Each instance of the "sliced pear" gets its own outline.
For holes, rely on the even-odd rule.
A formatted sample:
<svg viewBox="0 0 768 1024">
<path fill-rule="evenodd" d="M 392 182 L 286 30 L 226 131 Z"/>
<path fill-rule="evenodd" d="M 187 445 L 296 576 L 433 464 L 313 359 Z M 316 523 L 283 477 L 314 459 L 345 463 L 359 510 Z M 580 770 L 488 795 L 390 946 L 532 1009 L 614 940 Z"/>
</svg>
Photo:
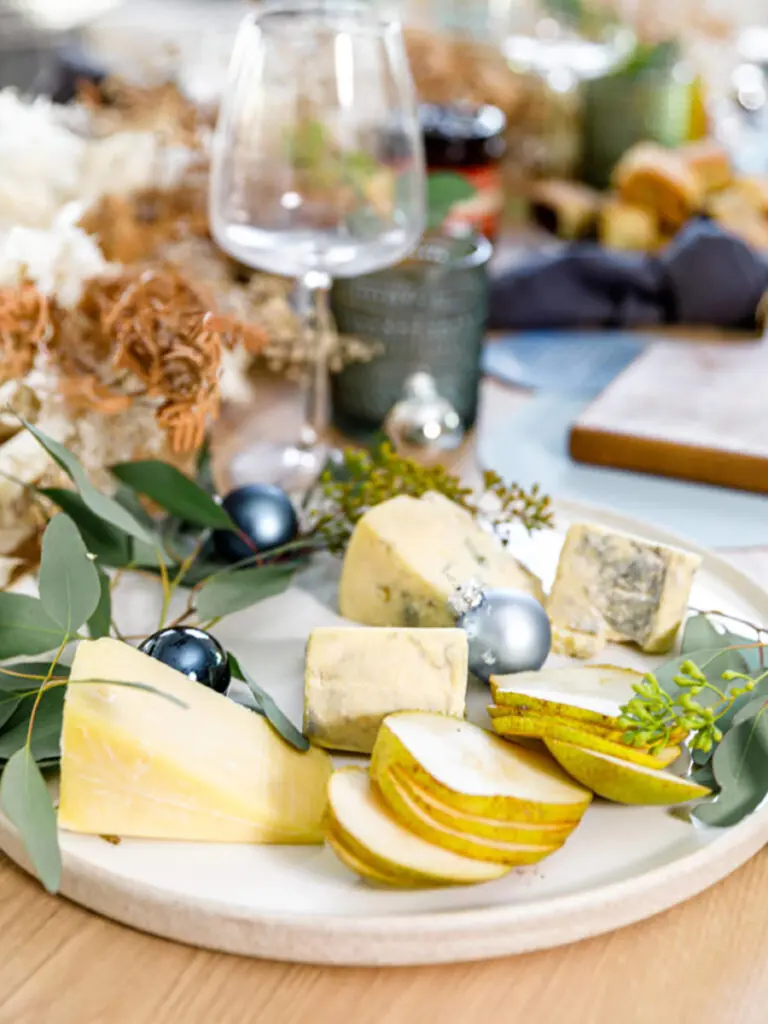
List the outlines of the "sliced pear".
<svg viewBox="0 0 768 1024">
<path fill-rule="evenodd" d="M 572 782 L 545 750 L 540 752 L 511 745 L 487 731 L 462 720 L 425 712 L 401 712 L 387 716 L 379 731 L 372 756 L 371 772 L 374 777 L 393 769 L 400 769 L 417 785 L 453 809 L 503 822 L 552 823 L 578 822 L 589 804 L 592 794 Z"/>
<path fill-rule="evenodd" d="M 332 830 L 349 853 L 380 876 L 397 878 L 398 884 L 426 886 L 481 883 L 502 877 L 509 869 L 507 865 L 472 859 L 439 847 L 414 834 L 398 822 L 374 790 L 367 772 L 364 768 L 350 767 L 333 772 L 328 791 Z"/>
<path fill-rule="evenodd" d="M 565 716 L 618 729 L 619 709 L 635 696 L 631 687 L 642 680 L 644 674 L 628 668 L 609 665 L 589 665 L 573 667 L 552 668 L 501 676 L 492 675 L 489 683 L 496 705 L 511 705 L 529 710 L 539 710 L 558 717 Z"/>
<path fill-rule="evenodd" d="M 335 829 L 331 825 L 326 834 L 326 843 L 348 869 L 370 883 L 378 886 L 408 888 L 414 887 L 400 880 L 397 876 L 381 872 L 359 857 L 347 847 L 344 841 L 340 838 Z"/>
<path fill-rule="evenodd" d="M 543 710 L 535 709 L 524 709 L 511 705 L 493 705 L 487 707 L 490 718 L 521 717 L 526 717 L 554 719 L 571 728 L 577 728 L 582 731 L 599 736 L 617 743 L 623 743 L 626 730 L 619 727 L 614 728 L 593 722 L 581 720 L 566 716 L 553 715 Z M 683 740 L 687 734 L 685 730 L 677 729 L 670 732 L 670 745 L 675 746 Z M 635 749 L 648 749 L 649 744 Z"/>
<path fill-rule="evenodd" d="M 573 744 L 555 740 L 547 740 L 546 744 L 554 756 L 570 775 L 605 799 L 622 804 L 635 805 L 656 805 L 665 806 L 683 803 L 710 795 L 708 788 L 665 772 L 627 761 L 598 751 L 588 750 Z"/>
<path fill-rule="evenodd" d="M 573 822 L 547 824 L 541 823 L 506 822 L 458 811 L 434 797 L 431 793 L 419 786 L 401 769 L 393 768 L 390 775 L 417 806 L 435 822 L 470 836 L 514 843 L 550 845 L 562 844 L 566 840 L 578 823 Z"/>
<path fill-rule="evenodd" d="M 553 719 L 562 721 L 565 725 L 608 738 L 612 738 L 622 735 L 621 731 L 602 724 L 576 719 L 571 717 L 556 715 L 543 709 L 530 709 L 512 705 L 498 705 L 494 704 L 487 707 L 490 718 L 525 717 Z"/>
<path fill-rule="evenodd" d="M 629 746 L 583 730 L 579 723 L 542 715 L 533 716 L 512 715 L 492 719 L 493 727 L 499 735 L 516 739 L 520 736 L 530 736 L 544 740 L 548 748 L 550 739 L 559 740 L 614 756 L 633 763 L 660 770 L 665 768 L 680 756 L 682 750 L 676 746 L 667 747 L 657 754 L 651 754 L 639 748 Z"/>
<path fill-rule="evenodd" d="M 384 771 L 373 779 L 374 784 L 386 804 L 399 821 L 415 834 L 440 847 L 473 858 L 506 864 L 512 867 L 536 863 L 561 848 L 562 842 L 547 845 L 539 844 L 507 842 L 486 838 L 474 837 L 465 832 L 437 822 L 424 812 L 397 781 L 392 773 Z"/>
</svg>

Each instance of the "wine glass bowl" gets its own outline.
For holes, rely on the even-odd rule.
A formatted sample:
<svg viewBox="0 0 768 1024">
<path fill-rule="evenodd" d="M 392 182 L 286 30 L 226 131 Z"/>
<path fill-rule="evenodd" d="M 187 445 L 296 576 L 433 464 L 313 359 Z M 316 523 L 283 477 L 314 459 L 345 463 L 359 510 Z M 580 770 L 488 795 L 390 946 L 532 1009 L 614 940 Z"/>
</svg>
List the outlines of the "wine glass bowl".
<svg viewBox="0 0 768 1024">
<path fill-rule="evenodd" d="M 213 151 L 211 206 L 211 229 L 219 245 L 245 263 L 273 273 L 300 278 L 312 270 L 332 276 L 351 276 L 370 272 L 398 261 L 416 245 L 424 226 L 424 177 L 421 139 L 408 66 L 399 26 L 383 18 L 369 6 L 345 3 L 328 5 L 271 6 L 245 20 L 238 36 Z"/>
<path fill-rule="evenodd" d="M 310 355 L 305 374 L 305 420 L 298 439 L 280 450 L 274 444 L 242 453 L 237 463 L 238 483 L 255 479 L 278 484 L 298 494 L 310 485 L 326 459 L 320 440 L 327 417 L 327 347 L 333 330 L 327 295 L 333 278 L 363 275 L 397 263 L 417 246 L 425 226 L 425 180 L 423 146 L 412 80 L 400 24 L 381 15 L 373 4 L 349 2 L 268 4 L 244 19 L 237 37 L 212 148 L 209 212 L 212 235 L 220 247 L 248 267 L 295 278 Z"/>
</svg>

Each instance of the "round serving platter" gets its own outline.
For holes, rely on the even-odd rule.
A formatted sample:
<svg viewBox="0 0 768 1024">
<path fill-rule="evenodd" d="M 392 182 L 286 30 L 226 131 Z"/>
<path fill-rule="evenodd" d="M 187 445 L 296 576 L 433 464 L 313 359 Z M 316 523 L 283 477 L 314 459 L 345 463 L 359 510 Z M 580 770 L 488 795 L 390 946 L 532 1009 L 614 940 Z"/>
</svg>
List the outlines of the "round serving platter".
<svg viewBox="0 0 768 1024">
<path fill-rule="evenodd" d="M 663 809 L 623 807 L 596 801 L 564 848 L 543 862 L 482 886 L 397 892 L 369 887 L 346 869 L 328 848 L 201 844 L 129 840 L 115 844 L 99 838 L 62 833 L 62 895 L 102 915 L 144 931 L 189 944 L 248 956 L 324 964 L 405 965 L 476 960 L 558 946 L 634 923 L 690 898 L 738 868 L 768 841 L 768 804 L 731 829 L 712 829 L 680 820 Z M 312 627 L 345 623 L 335 610 L 339 563 L 320 557 L 286 593 L 224 620 L 215 632 L 294 720 L 300 722 L 305 642 Z M 533 536 L 515 535 L 513 550 L 550 586 L 566 524 L 585 520 L 698 551 L 704 559 L 691 595 L 691 607 L 718 611 L 759 623 L 768 622 L 768 593 L 723 559 L 662 530 L 610 512 L 570 503 L 557 506 L 558 530 Z M 139 580 L 131 580 L 120 591 L 121 625 L 147 619 L 154 597 Z M 647 669 L 660 661 L 623 647 L 612 647 L 597 660 Z M 29 867 L 14 828 L 0 814 L 0 848 L 25 869 Z M 488 691 L 471 686 L 469 718 L 486 727 Z"/>
</svg>

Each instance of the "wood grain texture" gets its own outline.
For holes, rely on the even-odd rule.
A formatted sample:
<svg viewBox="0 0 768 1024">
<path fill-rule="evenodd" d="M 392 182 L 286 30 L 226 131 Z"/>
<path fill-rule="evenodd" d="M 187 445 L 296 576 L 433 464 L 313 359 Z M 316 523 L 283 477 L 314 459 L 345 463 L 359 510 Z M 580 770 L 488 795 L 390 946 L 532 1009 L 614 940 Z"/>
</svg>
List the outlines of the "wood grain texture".
<svg viewBox="0 0 768 1024">
<path fill-rule="evenodd" d="M 760 384 L 768 373 L 768 342 L 725 342 L 682 346 L 676 341 L 654 342 L 585 409 L 570 432 L 570 453 L 577 461 L 768 493 L 768 410 Z"/>
<path fill-rule="evenodd" d="M 690 902 L 642 924 L 597 939 L 543 953 L 473 965 L 375 970 L 360 968 L 318 968 L 247 960 L 195 950 L 135 933 L 43 893 L 37 885 L 6 862 L 0 865 L 0 932 L 4 956 L 0 966 L 1 1024 L 217 1024 L 304 1024 L 356 1019 L 367 1024 L 421 1024 L 426 1020 L 460 1024 L 530 1021 L 540 1024 L 688 1024 L 764 1024 L 768 982 L 764 966 L 768 945 L 768 856 L 763 852 L 735 875 Z"/>
<path fill-rule="evenodd" d="M 5 858 L 0 858 L 0 1024 L 327 1024 L 357 1020 L 364 1024 L 515 1024 L 713 1024 L 764 1024 L 768 994 L 768 854 L 764 850 L 737 873 L 685 904 L 638 925 L 568 947 L 488 963 L 379 970 L 360 968 L 323 968 L 255 961 L 197 950 L 134 932 L 49 895 Z M 297 421 L 289 388 L 270 388 L 261 382 L 241 436 L 255 436 L 268 426 L 274 437 L 292 430 Z M 485 382 L 480 430 L 493 428 L 523 396 L 493 382 Z M 736 550 L 727 553 L 737 565 L 764 582 L 768 577 L 768 551 Z M 232 444 L 230 430 L 219 437 L 218 456 L 224 461 Z M 469 448 L 458 459 L 468 478 L 476 475 Z M 242 424 L 243 412 L 232 416 L 229 425 Z"/>
</svg>

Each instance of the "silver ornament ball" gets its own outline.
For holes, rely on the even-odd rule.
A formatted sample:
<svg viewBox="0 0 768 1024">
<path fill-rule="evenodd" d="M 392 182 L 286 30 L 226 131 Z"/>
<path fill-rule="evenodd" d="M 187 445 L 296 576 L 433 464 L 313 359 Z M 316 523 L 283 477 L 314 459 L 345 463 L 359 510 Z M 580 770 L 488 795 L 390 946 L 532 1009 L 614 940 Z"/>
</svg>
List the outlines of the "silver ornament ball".
<svg viewBox="0 0 768 1024">
<path fill-rule="evenodd" d="M 384 430 L 398 453 L 426 464 L 438 461 L 447 453 L 458 447 L 463 440 L 464 432 L 460 417 L 450 402 L 440 395 L 434 378 L 426 372 L 416 372 L 405 380 L 402 399 L 391 409 L 384 423 Z"/>
<path fill-rule="evenodd" d="M 494 589 L 485 591 L 474 583 L 460 589 L 450 605 L 458 616 L 456 624 L 467 632 L 469 648 L 469 666 L 472 673 L 488 683 L 491 675 L 501 675 L 541 669 L 550 651 L 552 639 L 550 622 L 543 606 L 526 592 L 510 589 Z"/>
</svg>

